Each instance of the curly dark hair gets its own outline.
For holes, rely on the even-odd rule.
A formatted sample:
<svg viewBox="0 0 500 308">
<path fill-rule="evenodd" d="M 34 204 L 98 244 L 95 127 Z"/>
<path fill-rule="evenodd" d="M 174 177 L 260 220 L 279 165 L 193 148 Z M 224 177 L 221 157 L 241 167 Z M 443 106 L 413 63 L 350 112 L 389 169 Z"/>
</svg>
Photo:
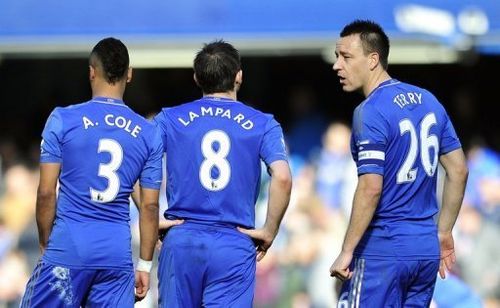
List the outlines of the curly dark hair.
<svg viewBox="0 0 500 308">
<path fill-rule="evenodd" d="M 90 65 L 96 67 L 100 66 L 109 84 L 113 84 L 121 80 L 126 77 L 129 66 L 129 56 L 127 48 L 121 41 L 115 38 L 109 37 L 98 42 L 93 49 L 90 55 L 89 60 Z"/>
<path fill-rule="evenodd" d="M 205 94 L 230 91 L 234 89 L 234 84 L 236 75 L 241 68 L 241 62 L 238 50 L 228 43 L 222 40 L 217 40 L 205 45 L 197 54 L 194 61 L 194 70 L 198 85 Z"/>
</svg>

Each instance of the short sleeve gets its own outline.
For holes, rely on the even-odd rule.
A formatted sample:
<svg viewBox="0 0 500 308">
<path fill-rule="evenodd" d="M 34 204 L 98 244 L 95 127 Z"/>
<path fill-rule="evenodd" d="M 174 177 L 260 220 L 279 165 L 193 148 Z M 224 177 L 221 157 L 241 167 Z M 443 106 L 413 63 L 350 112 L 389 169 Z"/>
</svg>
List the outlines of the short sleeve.
<svg viewBox="0 0 500 308">
<path fill-rule="evenodd" d="M 260 151 L 260 155 L 263 161 L 268 165 L 275 161 L 280 160 L 288 161 L 286 150 L 283 133 L 282 129 L 279 123 L 273 118 L 271 118 L 266 125 L 262 143 Z"/>
<path fill-rule="evenodd" d="M 443 131 L 441 136 L 440 149 L 440 153 L 438 154 L 442 155 L 450 152 L 459 148 L 461 148 L 461 144 L 453 126 L 447 114 L 445 114 L 445 123 Z"/>
<path fill-rule="evenodd" d="M 380 112 L 371 104 L 365 103 L 355 109 L 353 120 L 353 129 L 351 141 L 351 149 L 353 157 L 356 162 L 357 166 L 358 175 L 370 173 L 384 175 L 385 158 L 385 154 L 387 146 L 387 138 L 389 131 L 387 123 Z"/>
<path fill-rule="evenodd" d="M 153 125 L 154 123 L 157 127 L 161 135 L 161 139 L 163 144 L 163 148 L 166 149 L 167 145 L 167 120 L 163 109 L 161 112 L 156 115 L 153 119 Z"/>
<path fill-rule="evenodd" d="M 152 140 L 148 141 L 150 153 L 145 165 L 141 173 L 140 179 L 140 183 L 141 187 L 151 189 L 159 190 L 162 180 L 162 169 L 163 147 L 163 143 L 160 134 L 160 130 L 155 127 L 152 136 Z"/>
<path fill-rule="evenodd" d="M 44 129 L 42 133 L 41 149 L 40 158 L 40 163 L 62 163 L 62 152 L 63 130 L 63 124 L 62 119 L 59 108 L 55 108 L 48 118 L 45 125 Z"/>
</svg>

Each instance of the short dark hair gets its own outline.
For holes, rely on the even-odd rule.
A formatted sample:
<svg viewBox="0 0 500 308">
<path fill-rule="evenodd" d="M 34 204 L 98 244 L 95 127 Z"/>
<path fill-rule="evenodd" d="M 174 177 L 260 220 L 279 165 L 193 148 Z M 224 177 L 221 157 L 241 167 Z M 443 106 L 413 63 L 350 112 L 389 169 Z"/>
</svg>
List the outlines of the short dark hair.
<svg viewBox="0 0 500 308">
<path fill-rule="evenodd" d="M 359 34 L 362 44 L 365 55 L 372 52 L 377 52 L 379 55 L 380 63 L 382 64 L 383 68 L 387 70 L 388 64 L 388 58 L 390 46 L 389 38 L 388 37 L 380 25 L 370 20 L 355 20 L 349 24 L 344 27 L 340 34 L 341 38 L 347 36 L 354 34 Z"/>
<path fill-rule="evenodd" d="M 90 65 L 95 66 L 101 66 L 108 83 L 114 84 L 114 83 L 123 79 L 127 74 L 129 66 L 129 56 L 127 48 L 121 41 L 115 38 L 109 37 L 98 42 L 94 47 L 90 55 L 89 60 Z"/>
<path fill-rule="evenodd" d="M 241 68 L 241 60 L 238 50 L 230 44 L 222 40 L 217 40 L 210 43 L 204 45 L 204 46 L 197 54 L 194 61 L 194 70 L 197 82 L 202 91 L 207 94 L 219 92 L 225 92 L 233 90 L 236 75 Z"/>
</svg>

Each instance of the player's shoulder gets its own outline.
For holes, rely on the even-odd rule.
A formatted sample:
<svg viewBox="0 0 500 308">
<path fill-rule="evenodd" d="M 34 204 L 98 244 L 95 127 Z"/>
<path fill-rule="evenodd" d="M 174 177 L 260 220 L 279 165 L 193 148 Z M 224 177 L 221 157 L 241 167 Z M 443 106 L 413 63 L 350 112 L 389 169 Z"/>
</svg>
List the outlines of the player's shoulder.
<svg viewBox="0 0 500 308">
<path fill-rule="evenodd" d="M 386 103 L 388 100 L 386 96 L 382 91 L 376 91 L 370 95 L 355 108 L 353 115 L 353 130 L 360 131 L 363 126 L 367 124 L 377 126 L 383 125 L 389 123 L 388 119 L 391 116 L 386 113 L 389 108 L 387 108 Z"/>
<path fill-rule="evenodd" d="M 127 107 L 128 112 L 130 117 L 133 117 L 135 121 L 139 122 L 138 123 L 143 125 L 146 126 L 154 127 L 155 126 L 150 119 L 147 118 L 138 113 L 131 109 Z"/>
<path fill-rule="evenodd" d="M 163 107 L 158 114 L 158 116 L 162 116 L 167 117 L 172 114 L 174 114 L 185 111 L 186 110 L 191 109 L 197 105 L 197 100 L 193 100 L 195 101 L 184 102 L 174 106 Z"/>
<path fill-rule="evenodd" d="M 237 101 L 236 103 L 237 103 L 239 107 L 257 115 L 267 117 L 272 117 L 273 115 L 260 110 L 255 107 L 248 105 L 241 101 Z"/>
<path fill-rule="evenodd" d="M 162 107 L 160 111 L 155 115 L 152 122 L 156 124 L 157 125 L 163 125 L 166 123 L 171 122 L 171 119 L 178 118 L 178 115 L 191 103 L 182 103 L 182 104 L 174 106 Z"/>
<path fill-rule="evenodd" d="M 272 113 L 268 113 L 260 110 L 252 106 L 247 105 L 244 103 L 239 101 L 237 102 L 239 111 L 240 112 L 245 115 L 246 118 L 250 120 L 254 123 L 256 127 L 261 127 L 262 131 L 267 131 L 271 129 L 276 127 L 280 127 L 281 125 Z"/>
<path fill-rule="evenodd" d="M 66 106 L 59 106 L 54 108 L 54 110 L 56 110 L 60 112 L 67 112 L 76 111 L 85 108 L 89 106 L 90 101 L 84 101 L 86 102 L 73 103 Z"/>
<path fill-rule="evenodd" d="M 83 102 L 71 104 L 64 106 L 59 106 L 55 107 L 51 113 L 51 117 L 58 117 L 62 119 L 60 120 L 65 119 L 71 117 L 76 113 L 80 112 L 83 109 L 87 108 L 89 104 L 89 101 L 85 101 L 87 102 Z"/>
<path fill-rule="evenodd" d="M 374 93 L 368 97 L 357 106 L 354 111 L 354 116 L 357 117 L 361 118 L 368 114 L 376 114 L 381 113 L 385 106 L 381 106 L 380 102 L 383 102 L 387 100 L 384 100 L 380 99 L 382 94 L 379 91 L 378 93 Z"/>
</svg>

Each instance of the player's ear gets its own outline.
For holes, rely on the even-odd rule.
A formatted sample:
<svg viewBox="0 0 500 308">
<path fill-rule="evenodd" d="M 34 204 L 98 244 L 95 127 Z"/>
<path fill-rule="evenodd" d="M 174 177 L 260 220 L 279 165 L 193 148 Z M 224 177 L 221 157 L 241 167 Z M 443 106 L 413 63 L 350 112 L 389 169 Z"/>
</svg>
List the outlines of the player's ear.
<svg viewBox="0 0 500 308">
<path fill-rule="evenodd" d="M 371 52 L 369 56 L 369 66 L 370 70 L 374 70 L 377 66 L 379 63 L 379 54 L 375 52 Z"/>
<path fill-rule="evenodd" d="M 133 70 L 132 67 L 129 67 L 127 73 L 127 78 L 126 82 L 128 83 L 131 82 L 133 74 Z"/>
<path fill-rule="evenodd" d="M 237 89 L 238 90 L 242 83 L 243 75 L 243 73 L 241 69 L 240 69 L 236 75 L 235 80 L 235 85 Z"/>
<path fill-rule="evenodd" d="M 96 73 L 95 68 L 91 65 L 89 65 L 89 80 L 92 81 L 95 79 Z"/>
<path fill-rule="evenodd" d="M 193 75 L 193 79 L 195 82 L 198 87 L 199 85 L 195 72 Z"/>
</svg>

